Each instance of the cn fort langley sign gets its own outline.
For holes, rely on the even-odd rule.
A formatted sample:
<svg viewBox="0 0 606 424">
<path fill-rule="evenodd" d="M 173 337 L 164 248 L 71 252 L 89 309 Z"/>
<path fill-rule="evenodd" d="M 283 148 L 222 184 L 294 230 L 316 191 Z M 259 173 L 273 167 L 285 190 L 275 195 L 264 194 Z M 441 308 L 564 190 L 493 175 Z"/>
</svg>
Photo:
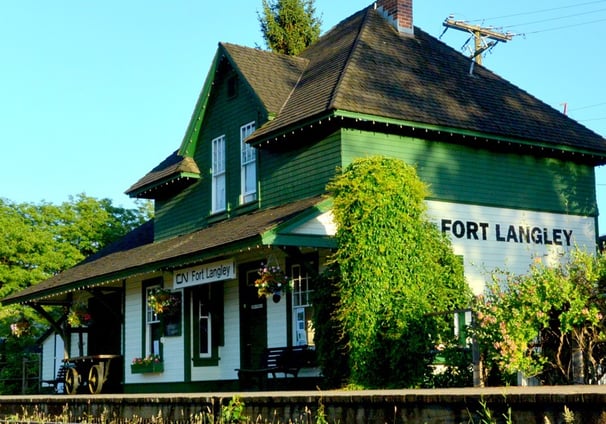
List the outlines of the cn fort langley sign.
<svg viewBox="0 0 606 424">
<path fill-rule="evenodd" d="M 174 272 L 173 279 L 173 288 L 175 289 L 226 280 L 235 279 L 236 277 L 236 272 L 235 261 L 233 258 L 227 260 L 203 264 L 196 266 L 178 270 Z"/>
</svg>

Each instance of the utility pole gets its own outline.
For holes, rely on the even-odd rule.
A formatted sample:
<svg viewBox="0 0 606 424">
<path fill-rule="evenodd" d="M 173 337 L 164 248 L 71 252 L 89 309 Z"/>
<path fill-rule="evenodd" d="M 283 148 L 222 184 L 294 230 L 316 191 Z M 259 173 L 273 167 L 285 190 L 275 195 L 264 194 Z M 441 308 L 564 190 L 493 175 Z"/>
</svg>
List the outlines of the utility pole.
<svg viewBox="0 0 606 424">
<path fill-rule="evenodd" d="M 471 58 L 474 59 L 477 64 L 482 64 L 482 58 L 481 54 L 495 45 L 498 41 L 506 42 L 512 39 L 512 34 L 499 32 L 492 29 L 492 28 L 475 25 L 470 24 L 464 21 L 455 20 L 451 18 L 447 18 L 442 24 L 447 28 L 452 28 L 463 31 L 470 32 L 474 38 L 474 52 Z M 485 38 L 492 40 L 485 43 Z"/>
</svg>

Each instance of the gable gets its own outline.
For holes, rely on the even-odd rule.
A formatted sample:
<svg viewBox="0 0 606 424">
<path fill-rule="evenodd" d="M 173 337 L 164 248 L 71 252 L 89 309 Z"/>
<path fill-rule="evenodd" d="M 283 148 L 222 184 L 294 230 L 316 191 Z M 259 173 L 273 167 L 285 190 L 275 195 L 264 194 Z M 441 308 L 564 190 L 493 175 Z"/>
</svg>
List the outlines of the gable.
<svg viewBox="0 0 606 424">
<path fill-rule="evenodd" d="M 251 94 L 264 106 L 266 116 L 277 115 L 296 83 L 302 70 L 306 65 L 306 60 L 283 55 L 279 55 L 264 51 L 235 45 L 227 43 L 220 43 L 200 94 L 179 151 L 182 156 L 192 156 L 195 151 L 201 128 L 207 110 L 208 100 L 215 86 L 215 80 L 220 73 L 220 66 L 229 66 L 249 89 Z"/>
<path fill-rule="evenodd" d="M 334 237 L 336 233 L 336 227 L 331 210 L 333 202 L 331 198 L 328 198 L 323 201 L 318 203 L 304 212 L 266 232 L 262 236 L 263 243 L 270 245 L 322 247 L 335 248 L 336 244 Z"/>
</svg>

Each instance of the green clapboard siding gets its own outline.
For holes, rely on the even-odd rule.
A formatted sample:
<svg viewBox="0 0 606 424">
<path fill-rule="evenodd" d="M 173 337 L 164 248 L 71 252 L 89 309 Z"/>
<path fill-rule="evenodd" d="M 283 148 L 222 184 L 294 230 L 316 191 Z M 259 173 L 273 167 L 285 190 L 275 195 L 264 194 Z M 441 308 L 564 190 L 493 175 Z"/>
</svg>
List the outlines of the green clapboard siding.
<svg viewBox="0 0 606 424">
<path fill-rule="evenodd" d="M 337 167 L 341 165 L 340 141 L 340 133 L 336 132 L 318 142 L 313 143 L 288 151 L 276 151 L 268 149 L 263 149 L 260 154 L 261 207 L 270 207 L 317 195 L 325 192 L 326 185 L 335 174 Z"/>
<path fill-rule="evenodd" d="M 240 164 L 240 127 L 254 121 L 258 128 L 266 119 L 264 109 L 240 77 L 238 81 L 237 95 L 231 98 L 227 94 L 227 80 L 235 75 L 233 71 L 223 66 L 215 81 L 215 87 L 211 93 L 196 149 L 194 158 L 201 172 L 201 180 L 170 200 L 156 201 L 156 211 L 155 234 L 156 240 L 167 238 L 197 230 L 206 226 L 211 217 L 211 166 L 211 140 L 222 135 L 226 135 L 226 168 L 227 212 L 221 216 L 238 214 L 241 187 Z"/>
<path fill-rule="evenodd" d="M 594 169 L 590 166 L 549 158 L 542 158 L 514 153 L 498 152 L 441 142 L 434 142 L 412 138 L 346 129 L 343 133 L 343 161 L 345 165 L 357 157 L 378 154 L 396 157 L 416 166 L 420 178 L 431 186 L 432 197 L 441 200 L 490 206 L 595 216 L 597 211 Z"/>
</svg>

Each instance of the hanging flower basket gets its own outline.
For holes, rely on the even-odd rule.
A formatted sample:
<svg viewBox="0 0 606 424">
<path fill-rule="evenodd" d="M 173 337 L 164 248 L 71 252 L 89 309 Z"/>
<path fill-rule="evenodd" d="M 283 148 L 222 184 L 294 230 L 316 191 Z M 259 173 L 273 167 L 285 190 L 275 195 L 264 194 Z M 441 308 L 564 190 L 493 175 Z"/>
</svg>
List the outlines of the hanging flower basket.
<svg viewBox="0 0 606 424">
<path fill-rule="evenodd" d="M 162 314 L 169 314 L 178 308 L 180 300 L 180 296 L 175 296 L 171 291 L 167 289 L 157 288 L 152 291 L 148 297 L 148 304 L 155 314 L 161 315 Z"/>
<path fill-rule="evenodd" d="M 259 277 L 255 282 L 255 286 L 258 291 L 259 297 L 265 296 L 268 297 L 276 295 L 281 295 L 281 293 L 286 292 L 290 290 L 290 281 L 289 279 L 278 265 L 274 266 L 270 265 L 265 265 L 262 263 L 258 272 Z"/>
<path fill-rule="evenodd" d="M 11 332 L 14 336 L 19 337 L 28 334 L 31 327 L 31 323 L 25 317 L 21 317 L 18 321 L 15 322 L 10 325 Z"/>
<path fill-rule="evenodd" d="M 131 364 L 131 373 L 135 374 L 138 373 L 160 373 L 164 371 L 164 365 L 162 359 L 157 355 L 150 355 L 143 358 L 134 358 Z"/>
<path fill-rule="evenodd" d="M 72 305 L 68 314 L 67 321 L 71 327 L 77 327 L 88 326 L 92 321 L 92 317 L 88 311 L 87 305 L 82 302 L 77 302 Z"/>
</svg>

